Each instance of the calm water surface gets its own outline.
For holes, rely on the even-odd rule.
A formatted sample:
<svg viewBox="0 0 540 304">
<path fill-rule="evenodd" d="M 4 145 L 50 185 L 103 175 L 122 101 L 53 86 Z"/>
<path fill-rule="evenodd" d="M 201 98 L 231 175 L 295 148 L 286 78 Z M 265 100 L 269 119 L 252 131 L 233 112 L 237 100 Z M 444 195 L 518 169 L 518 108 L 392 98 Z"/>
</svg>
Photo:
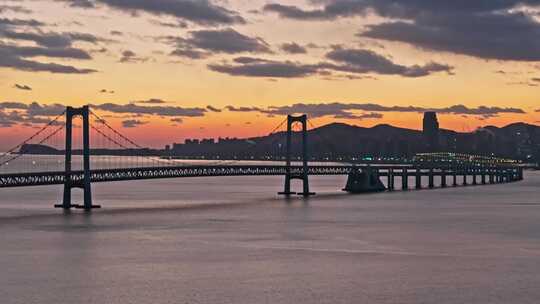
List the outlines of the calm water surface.
<svg viewBox="0 0 540 304">
<path fill-rule="evenodd" d="M 0 303 L 303 303 L 540 303 L 540 173 L 528 171 L 525 181 L 512 184 L 387 193 L 371 195 L 346 195 L 339 190 L 345 185 L 345 177 L 314 177 L 311 186 L 319 195 L 308 199 L 296 198 L 286 200 L 274 194 L 282 188 L 283 178 L 277 177 L 196 178 L 94 184 L 94 200 L 105 207 L 90 214 L 78 211 L 67 213 L 50 208 L 61 199 L 61 186 L 12 189 L 0 189 Z"/>
</svg>

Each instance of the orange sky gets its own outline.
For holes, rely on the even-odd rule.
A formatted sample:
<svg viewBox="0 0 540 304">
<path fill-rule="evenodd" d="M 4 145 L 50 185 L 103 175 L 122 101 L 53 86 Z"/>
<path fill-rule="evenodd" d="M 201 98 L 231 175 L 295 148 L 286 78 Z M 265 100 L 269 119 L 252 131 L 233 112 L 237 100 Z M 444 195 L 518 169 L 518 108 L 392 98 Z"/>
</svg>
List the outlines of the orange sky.
<svg viewBox="0 0 540 304">
<path fill-rule="evenodd" d="M 132 7 L 130 13 L 103 0 L 91 0 L 93 8 L 72 7 L 69 1 L 38 0 L 25 2 L 6 0 L 0 5 L 0 18 L 5 24 L 0 23 L 0 55 L 40 63 L 51 63 L 94 71 L 86 73 L 60 73 L 19 66 L 0 62 L 0 102 L 11 102 L 73 105 L 114 103 L 120 105 L 153 99 L 163 100 L 160 104 L 139 103 L 140 108 L 150 106 L 189 109 L 204 109 L 209 105 L 222 112 L 204 111 L 203 115 L 197 117 L 98 111 L 116 126 L 121 128 L 125 120 L 136 120 L 142 124 L 122 131 L 145 145 L 158 147 L 190 137 L 263 136 L 279 123 L 284 117 L 271 117 L 259 112 L 231 112 L 226 107 L 256 107 L 264 110 L 296 104 L 375 104 L 390 108 L 411 106 L 427 109 L 442 109 L 464 104 L 469 110 L 481 107 L 520 109 L 522 114 L 501 112 L 490 115 L 452 113 L 439 115 L 440 127 L 467 132 L 483 125 L 504 125 L 517 121 L 536 123 L 540 120 L 539 108 L 540 62 L 534 58 L 522 58 L 516 44 L 516 55 L 501 59 L 472 48 L 461 51 L 440 49 L 436 50 L 401 41 L 368 38 L 358 34 L 391 19 L 381 17 L 374 7 L 370 13 L 327 17 L 332 20 L 300 20 L 286 17 L 263 7 L 271 1 L 212 1 L 205 8 L 230 16 L 243 18 L 243 22 L 229 21 L 199 20 L 175 10 L 174 4 L 162 8 Z M 352 118 L 337 118 L 331 113 L 313 120 L 318 126 L 336 121 L 363 126 L 371 126 L 382 123 L 417 129 L 421 128 L 421 114 L 414 112 L 391 111 L 345 110 Z M 33 133 L 34 128 L 4 124 L 0 129 L 0 135 L 5 145 L 15 143 L 17 136 Z M 223 72 L 225 68 L 237 68 L 234 73 L 241 73 L 254 66 L 234 61 L 246 56 L 265 67 L 269 76 L 264 77 Z M 25 55 L 24 47 L 65 54 L 67 49 L 81 50 L 92 58 L 79 59 L 63 55 Z M 280 5 L 294 6 L 307 12 L 325 9 L 319 4 L 293 0 L 271 2 Z M 213 36 L 205 38 L 202 32 L 222 34 L 227 31 L 240 40 L 231 46 L 226 44 L 232 39 Z M 176 50 L 199 52 L 203 58 L 171 55 Z M 38 39 L 50 38 L 53 34 L 68 38 L 68 43 L 46 42 Z M 283 44 L 294 42 L 304 50 L 296 53 L 284 50 Z M 292 73 L 291 69 L 304 73 L 294 78 L 277 72 L 276 65 Z M 478 31 L 487 42 L 497 39 L 496 35 L 479 27 Z M 427 70 L 425 75 L 411 77 L 410 73 L 418 68 Z M 531 27 L 538 26 L 532 37 L 540 32 L 540 24 L 537 19 L 531 19 Z M 95 40 L 79 38 L 73 33 L 90 34 Z M 22 24 L 20 20 L 35 20 L 41 24 Z M 32 33 L 42 38 L 24 38 L 23 33 Z M 440 64 L 441 70 L 429 68 L 430 63 Z M 6 115 L 14 110 L 0 107 Z M 362 58 L 337 57 L 351 54 Z M 381 114 L 368 118 L 359 118 L 374 113 Z M 182 0 L 170 0 L 164 3 L 186 2 Z M 183 120 L 176 124 L 170 119 Z"/>
</svg>

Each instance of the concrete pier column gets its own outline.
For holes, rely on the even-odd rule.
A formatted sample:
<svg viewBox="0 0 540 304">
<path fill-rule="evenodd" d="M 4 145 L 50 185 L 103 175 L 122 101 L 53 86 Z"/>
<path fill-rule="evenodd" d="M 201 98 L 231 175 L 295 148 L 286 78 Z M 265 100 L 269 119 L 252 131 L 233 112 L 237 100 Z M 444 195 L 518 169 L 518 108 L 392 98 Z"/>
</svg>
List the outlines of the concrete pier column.
<svg viewBox="0 0 540 304">
<path fill-rule="evenodd" d="M 417 167 L 416 169 L 415 176 L 415 187 L 416 189 L 420 189 L 422 188 L 421 179 L 421 169 Z"/>
<path fill-rule="evenodd" d="M 441 187 L 445 188 L 447 186 L 446 175 L 446 169 L 443 168 L 441 172 Z"/>
<path fill-rule="evenodd" d="M 389 191 L 393 191 L 395 190 L 394 183 L 394 172 L 393 168 L 389 168 L 388 171 L 388 189 Z"/>
<path fill-rule="evenodd" d="M 472 169 L 473 179 L 473 185 L 477 185 L 477 169 L 476 167 Z"/>
<path fill-rule="evenodd" d="M 457 187 L 457 168 L 455 165 L 453 168 L 453 181 L 452 185 L 453 187 Z"/>
<path fill-rule="evenodd" d="M 468 185 L 467 177 L 468 173 L 468 169 L 467 167 L 463 167 L 463 184 L 464 186 Z"/>
<path fill-rule="evenodd" d="M 429 170 L 429 188 L 434 188 L 435 184 L 434 186 L 434 170 L 435 169 L 431 168 Z"/>
<path fill-rule="evenodd" d="M 493 168 L 489 168 L 489 180 L 490 184 L 494 184 L 495 183 L 495 179 L 494 170 Z"/>
<path fill-rule="evenodd" d="M 484 186 L 486 183 L 486 174 L 485 167 L 482 167 L 481 170 L 481 182 Z"/>
<path fill-rule="evenodd" d="M 407 168 L 403 168 L 402 171 L 402 190 L 408 190 L 408 170 Z"/>
</svg>

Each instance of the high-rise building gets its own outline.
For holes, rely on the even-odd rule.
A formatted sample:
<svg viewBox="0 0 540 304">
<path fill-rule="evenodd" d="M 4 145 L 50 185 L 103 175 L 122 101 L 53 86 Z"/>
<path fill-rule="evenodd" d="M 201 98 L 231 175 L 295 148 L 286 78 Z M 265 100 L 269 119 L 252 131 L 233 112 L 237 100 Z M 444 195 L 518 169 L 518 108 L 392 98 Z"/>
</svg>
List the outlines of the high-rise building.
<svg viewBox="0 0 540 304">
<path fill-rule="evenodd" d="M 437 117 L 436 112 L 425 112 L 423 120 L 423 133 L 426 146 L 428 152 L 436 152 L 439 148 L 439 123 Z"/>
</svg>

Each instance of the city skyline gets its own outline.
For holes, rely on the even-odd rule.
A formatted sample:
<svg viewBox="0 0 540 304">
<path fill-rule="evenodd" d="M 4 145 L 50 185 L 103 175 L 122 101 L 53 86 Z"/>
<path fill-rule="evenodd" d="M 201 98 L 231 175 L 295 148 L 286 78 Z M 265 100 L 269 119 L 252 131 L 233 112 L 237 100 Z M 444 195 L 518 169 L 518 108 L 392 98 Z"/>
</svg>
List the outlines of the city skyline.
<svg viewBox="0 0 540 304">
<path fill-rule="evenodd" d="M 452 7 L 441 2 L 417 1 L 403 4 L 392 1 L 200 1 L 124 1 L 37 0 L 33 1 L 3 1 L 0 7 L 0 98 L 0 135 L 7 146 L 15 143 L 11 135 L 32 134 L 35 127 L 62 112 L 61 106 L 89 104 L 139 142 L 155 148 L 187 138 L 245 137 L 265 135 L 289 113 L 306 113 L 320 125 L 335 121 L 364 126 L 384 123 L 421 130 L 420 112 L 437 111 L 441 128 L 467 132 L 483 125 L 503 126 L 517 120 L 536 125 L 540 119 L 538 89 L 540 82 L 540 24 L 538 4 L 534 1 L 508 1 L 504 3 Z M 462 24 L 451 23 L 450 16 L 458 16 Z M 462 29 L 468 25 L 476 30 L 473 34 Z M 440 37 L 431 34 L 427 29 L 440 33 Z"/>
</svg>

